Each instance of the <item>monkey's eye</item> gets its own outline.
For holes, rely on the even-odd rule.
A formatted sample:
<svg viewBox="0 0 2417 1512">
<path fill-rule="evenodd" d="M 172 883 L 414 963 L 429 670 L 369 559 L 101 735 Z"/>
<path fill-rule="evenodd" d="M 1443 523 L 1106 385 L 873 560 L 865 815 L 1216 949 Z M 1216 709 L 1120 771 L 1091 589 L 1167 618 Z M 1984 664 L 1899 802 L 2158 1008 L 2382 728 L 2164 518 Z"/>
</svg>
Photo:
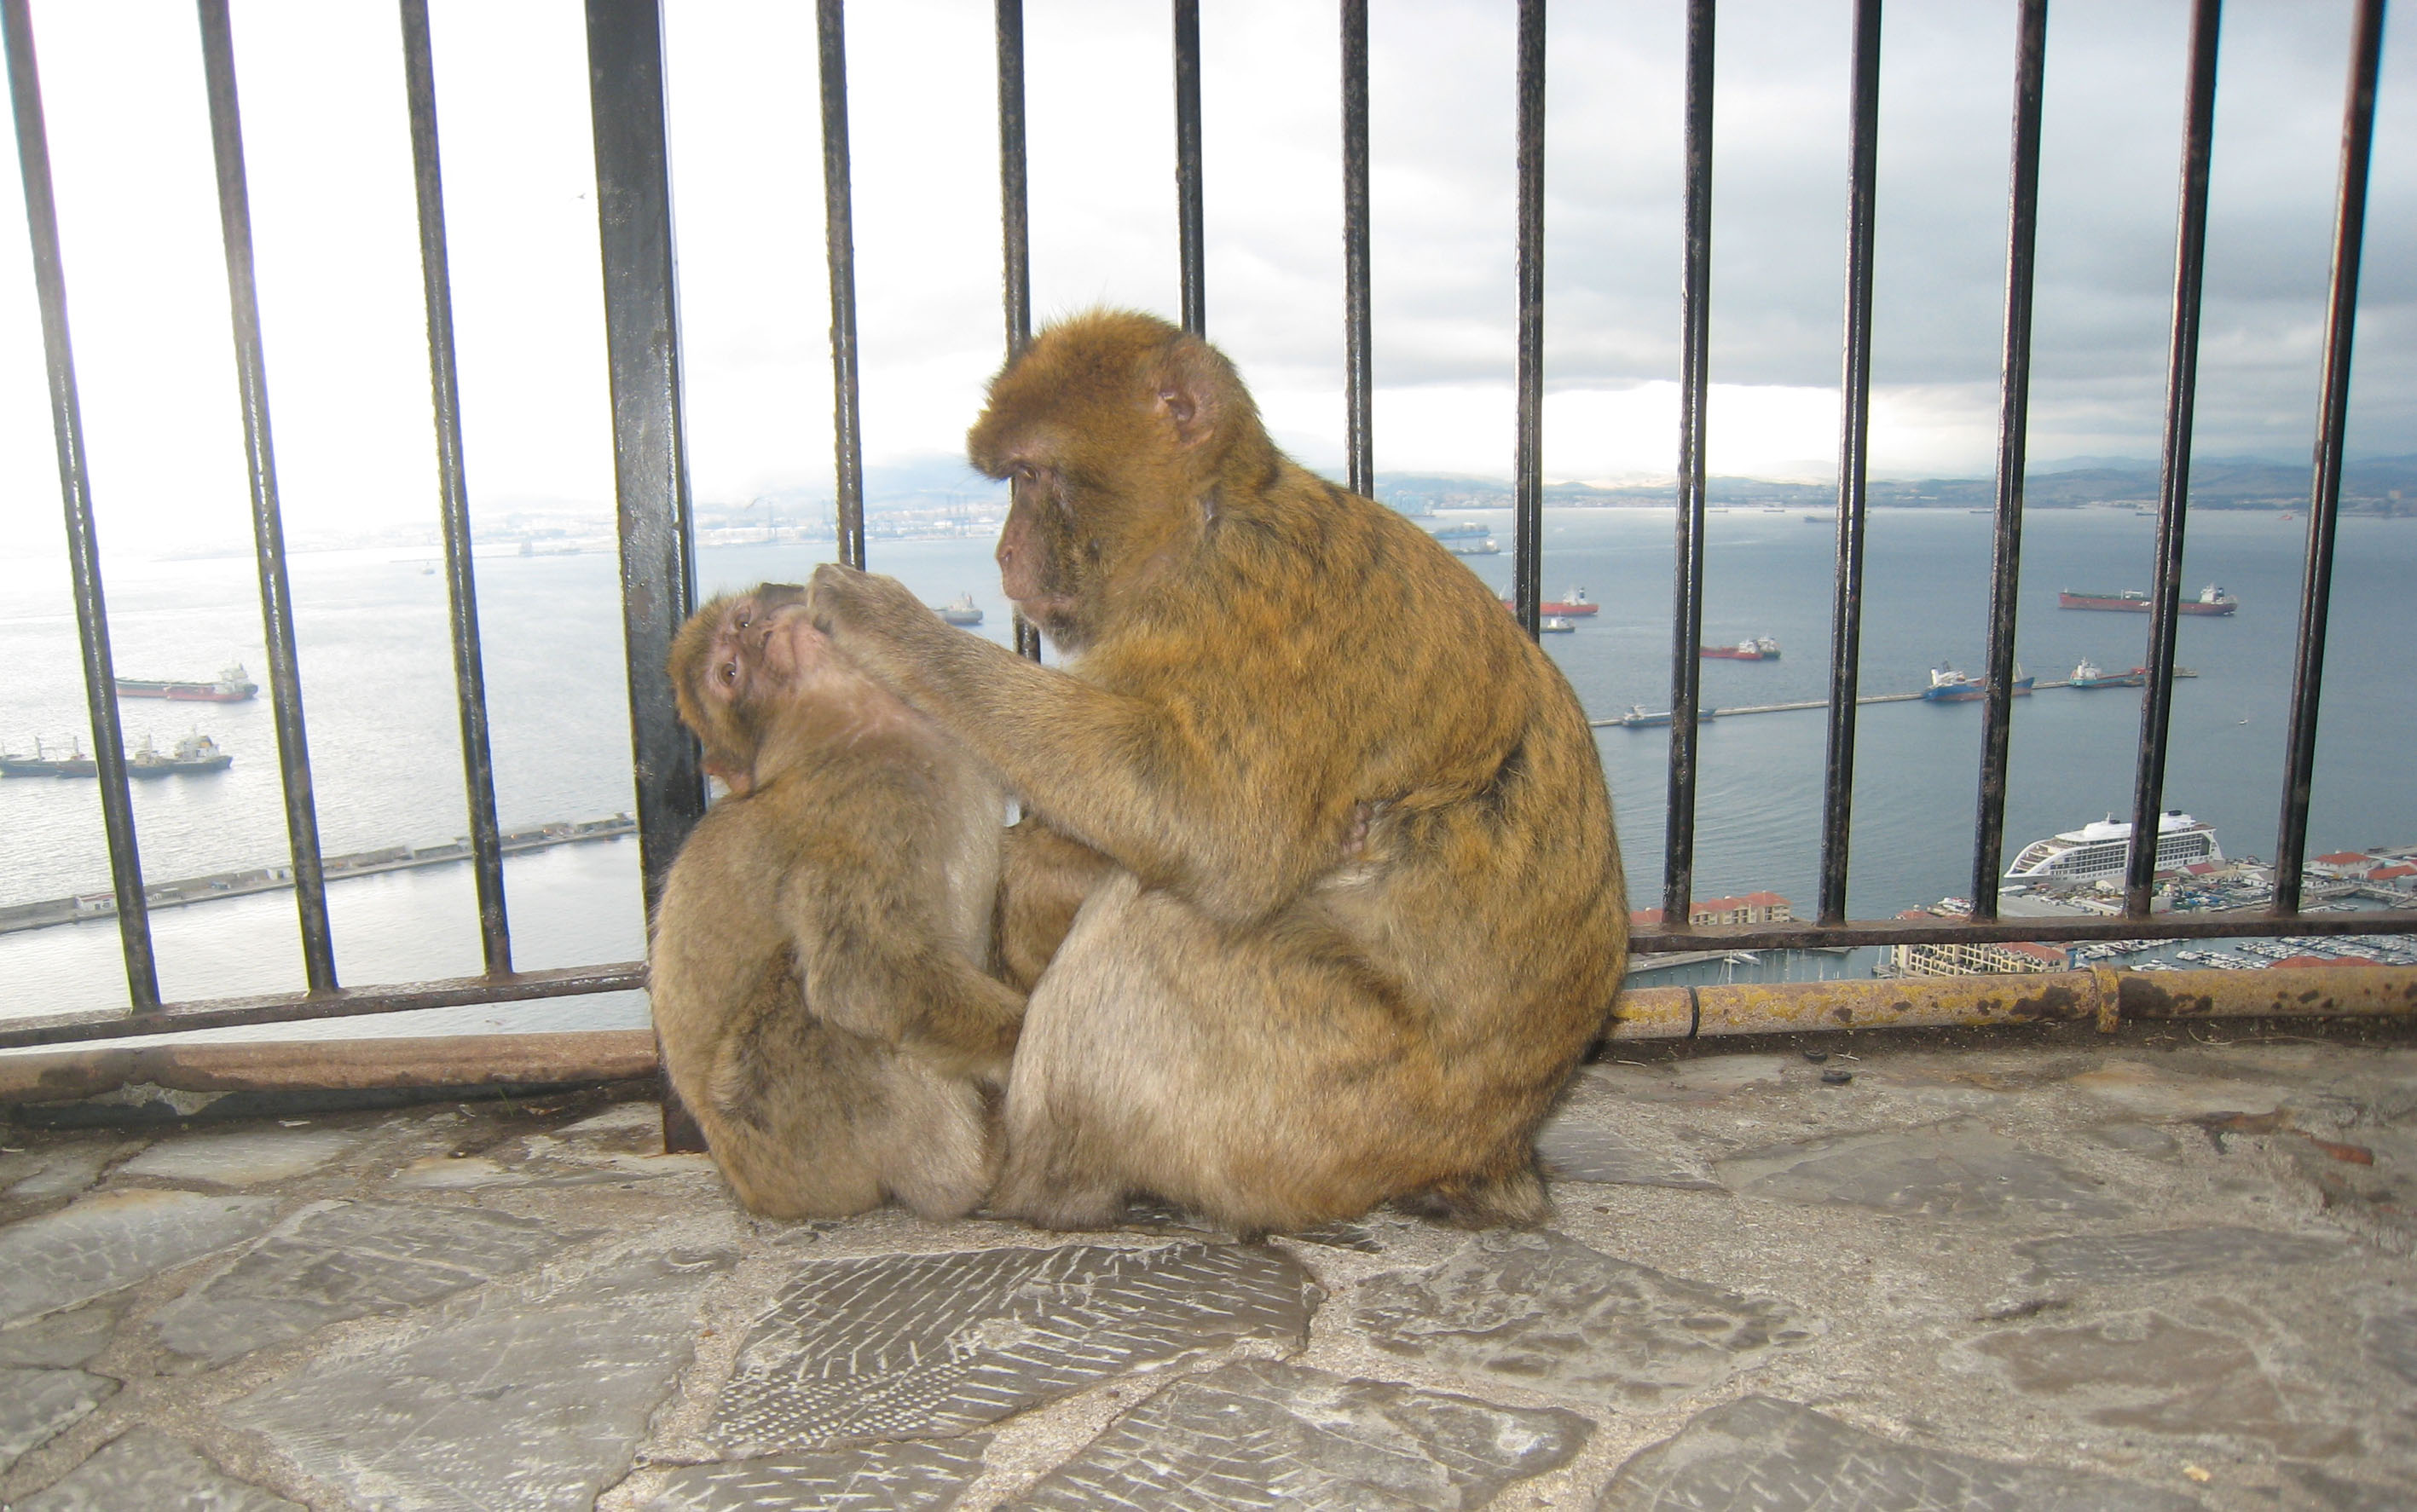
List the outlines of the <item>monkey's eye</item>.
<svg viewBox="0 0 2417 1512">
<path fill-rule="evenodd" d="M 726 684 L 736 684 L 738 671 L 737 661 L 724 662 L 719 670 L 722 681 Z"/>
</svg>

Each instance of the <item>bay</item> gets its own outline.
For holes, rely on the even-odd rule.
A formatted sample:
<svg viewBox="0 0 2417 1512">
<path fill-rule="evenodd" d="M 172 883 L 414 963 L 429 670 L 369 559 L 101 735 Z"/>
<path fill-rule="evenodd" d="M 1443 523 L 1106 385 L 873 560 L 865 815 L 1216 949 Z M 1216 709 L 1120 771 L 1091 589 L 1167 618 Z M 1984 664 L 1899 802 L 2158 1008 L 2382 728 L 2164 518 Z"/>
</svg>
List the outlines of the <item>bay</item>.
<svg viewBox="0 0 2417 1512">
<path fill-rule="evenodd" d="M 444 586 L 420 554 L 389 551 L 297 554 L 291 563 L 319 825 L 327 853 L 443 841 L 466 832 Z M 616 562 L 593 553 L 479 558 L 480 610 L 500 809 L 505 826 L 605 816 L 633 807 Z M 2236 616 L 2183 620 L 2179 659 L 2199 675 L 2178 683 L 2166 803 L 2214 824 L 2227 854 L 2273 854 L 2304 528 L 2270 513 L 2206 511 L 2190 520 L 2186 583 L 2220 582 L 2242 600 Z M 2342 521 L 2310 851 L 2417 841 L 2406 584 L 2417 578 L 2417 521 Z M 1860 713 L 1849 915 L 1875 917 L 1969 889 L 1981 718 L 1978 703 L 1866 705 Z M 1773 890 L 1811 913 L 1817 872 L 1827 718 L 1817 710 L 1717 718 L 1703 729 L 1695 896 Z M 1670 703 L 1673 514 L 1662 509 L 1546 511 L 1545 595 L 1582 585 L 1604 609 L 1545 644 L 1593 718 Z M 1704 702 L 1718 708 L 1825 697 L 1833 539 L 1827 518 L 1737 507 L 1709 517 L 1706 642 L 1771 634 L 1785 647 L 1777 662 L 1703 661 Z M 134 795 L 144 876 L 152 882 L 281 861 L 288 850 L 269 703 L 121 703 L 130 741 L 205 730 L 236 757 L 226 774 L 138 784 Z M 1977 672 L 1984 658 L 1990 520 L 1959 510 L 1873 511 L 1861 666 L 1864 692 L 1913 691 L 1942 660 Z M 2026 672 L 2060 679 L 2085 656 L 2112 670 L 2144 659 L 2147 616 L 2059 611 L 2057 590 L 2146 586 L 2155 522 L 2123 509 L 2033 511 L 2026 522 L 2018 643 Z M 2014 704 L 2007 848 L 2129 808 L 2139 726 L 2138 691 L 2047 689 Z M 135 676 L 205 677 L 236 658 L 266 680 L 251 562 L 112 562 L 107 584 L 119 672 Z M 528 968 L 636 960 L 645 948 L 634 841 L 585 843 L 511 858 L 506 867 L 517 963 Z M 456 865 L 341 882 L 329 887 L 341 979 L 354 985 L 475 973 L 479 962 L 469 869 Z M 82 677 L 62 566 L 20 558 L 0 564 L 0 743 L 17 752 L 84 731 Z M 156 914 L 163 991 L 174 1000 L 300 988 L 291 894 L 267 894 Z M 0 904 L 105 890 L 110 877 L 94 782 L 23 779 L 0 783 Z M 97 922 L 0 936 L 0 1017 L 122 1007 L 126 996 L 114 924 Z M 1636 907 L 1660 902 L 1667 731 L 1598 731 Z M 934 604 L 972 592 L 994 641 L 1009 635 L 989 539 L 874 540 L 872 560 Z M 342 1034 L 643 1023 L 643 998 L 622 996 L 340 1021 Z M 821 551 L 786 545 L 703 549 L 698 574 L 706 591 L 807 576 Z M 1482 579 L 1507 592 L 1507 554 L 1464 559 Z M 1444 516 L 1486 523 L 1508 545 L 1507 512 Z"/>
</svg>

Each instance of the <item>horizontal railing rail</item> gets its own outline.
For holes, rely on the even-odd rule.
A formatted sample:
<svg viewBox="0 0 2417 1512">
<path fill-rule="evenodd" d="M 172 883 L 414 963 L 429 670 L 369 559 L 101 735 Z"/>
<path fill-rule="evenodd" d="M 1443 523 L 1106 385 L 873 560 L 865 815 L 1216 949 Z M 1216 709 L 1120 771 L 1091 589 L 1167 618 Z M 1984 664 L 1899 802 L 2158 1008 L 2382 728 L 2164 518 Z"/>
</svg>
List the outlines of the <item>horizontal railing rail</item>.
<svg viewBox="0 0 2417 1512">
<path fill-rule="evenodd" d="M 513 971 L 478 617 L 427 0 L 400 0 L 453 667 L 484 970 L 480 975 L 417 983 L 345 987 L 337 981 L 270 423 L 227 0 L 196 0 L 248 461 L 251 525 L 306 987 L 297 992 L 168 1004 L 161 1001 L 115 698 L 103 571 L 68 321 L 67 295 L 29 0 L 0 1 L 69 550 L 70 579 L 131 1013 L 20 1019 L 0 1025 L 0 1049 L 643 989 L 644 963 Z M 1855 920 L 1847 906 L 1862 614 L 1883 0 L 1852 0 L 1840 455 L 1817 919 L 1754 926 L 1681 922 L 1638 928 L 1638 954 L 1953 943 L 2093 942 L 2417 932 L 2417 910 L 2301 912 L 2385 0 L 2355 0 L 2273 905 L 2254 911 L 2155 912 L 2154 847 L 2133 848 L 2121 913 L 2008 918 L 1999 906 L 2030 368 L 2046 0 L 2021 0 L 2014 62 L 1989 636 L 1969 916 Z M 584 0 L 643 897 L 650 909 L 664 871 L 707 802 L 696 745 L 679 725 L 664 663 L 671 638 L 696 600 L 664 89 L 662 0 Z M 1706 538 L 1716 0 L 1687 0 L 1671 708 L 1662 916 L 1685 922 L 1694 904 Z M 2163 809 L 2212 155 L 2220 0 L 2192 0 L 2150 643 L 2133 805 L 2133 835 L 2153 833 Z M 1513 83 L 1516 190 L 1513 611 L 1531 636 L 1539 629 L 1543 526 L 1546 0 L 1519 0 Z M 866 560 L 844 0 L 816 0 L 839 555 Z M 1344 337 L 1347 478 L 1374 491 L 1367 0 L 1340 0 Z M 1032 328 L 1022 0 L 996 0 L 1005 355 L 1020 352 Z M 1186 329 L 1207 331 L 1198 0 L 1170 0 L 1180 315 Z M 1908 994 L 2030 990 L 2044 978 L 1974 977 L 1977 986 L 1818 984 L 1825 993 Z M 1655 993 L 1688 993 L 1691 1031 L 1702 1026 L 1706 995 L 1747 989 L 1632 989 L 1622 1003 L 1662 1003 Z M 2175 993 L 2179 976 L 2092 990 Z M 1038 639 L 1020 622 L 1018 649 L 1039 655 Z"/>
</svg>

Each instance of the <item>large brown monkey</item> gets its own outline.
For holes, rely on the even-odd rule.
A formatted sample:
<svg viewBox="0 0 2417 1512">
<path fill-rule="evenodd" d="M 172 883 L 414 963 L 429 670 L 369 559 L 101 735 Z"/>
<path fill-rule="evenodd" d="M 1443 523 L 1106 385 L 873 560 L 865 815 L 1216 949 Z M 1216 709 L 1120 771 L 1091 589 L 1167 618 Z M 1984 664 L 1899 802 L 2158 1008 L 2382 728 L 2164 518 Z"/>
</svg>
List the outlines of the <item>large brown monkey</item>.
<svg viewBox="0 0 2417 1512">
<path fill-rule="evenodd" d="M 747 1207 L 778 1217 L 837 1216 L 864 1210 L 893 1195 L 927 1217 L 959 1217 L 980 1203 L 996 1171 L 990 1099 L 978 1081 L 1003 1081 L 1023 998 L 979 970 L 990 948 L 1004 799 L 996 777 L 922 718 L 846 664 L 805 616 L 797 586 L 769 585 L 707 605 L 677 635 L 669 664 L 683 719 L 705 742 L 707 764 L 733 789 L 700 823 L 671 869 L 656 915 L 651 981 L 655 1019 L 673 1085 L 702 1125 L 715 1159 Z"/>
<path fill-rule="evenodd" d="M 968 446 L 975 466 L 1011 482 L 1012 504 L 997 552 L 1005 591 L 1073 660 L 1058 672 L 953 632 L 894 581 L 826 567 L 810 585 L 811 612 L 850 658 L 988 760 L 1062 843 L 1079 879 L 1090 852 L 1115 864 L 1087 898 L 1033 992 L 1009 1090 L 1006 1164 L 993 1208 L 1056 1228 L 1112 1222 L 1126 1194 L 1148 1190 L 1245 1230 L 1283 1229 L 1354 1215 L 1388 1198 L 1467 1225 L 1535 1221 L 1545 1210 L 1530 1140 L 1551 1099 L 1606 1018 L 1625 958 L 1625 905 L 1606 794 L 1590 732 L 1568 685 L 1477 579 L 1416 525 L 1304 471 L 1273 446 L 1231 365 L 1205 342 L 1140 314 L 1099 311 L 1048 329 L 996 379 Z"/>
</svg>

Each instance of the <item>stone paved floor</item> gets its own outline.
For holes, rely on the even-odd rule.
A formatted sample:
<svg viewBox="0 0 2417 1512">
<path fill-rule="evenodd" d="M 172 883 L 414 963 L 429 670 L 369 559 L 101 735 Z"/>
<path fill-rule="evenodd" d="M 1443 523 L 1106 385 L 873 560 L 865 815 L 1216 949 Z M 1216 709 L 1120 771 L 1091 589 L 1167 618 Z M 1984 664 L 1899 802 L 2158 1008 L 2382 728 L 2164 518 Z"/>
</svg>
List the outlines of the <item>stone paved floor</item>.
<svg viewBox="0 0 2417 1512">
<path fill-rule="evenodd" d="M 11 1128 L 0 1157 L 0 1496 L 16 1508 L 1313 1508 L 1884 1509 L 2383 1509 L 2417 1503 L 2417 1048 L 2203 1030 L 2103 1043 L 2079 1031 L 2020 1044 L 1834 1041 L 1817 1065 L 1796 1044 L 1616 1055 L 1584 1070 L 1541 1143 L 1557 1179 L 1551 1229 L 1469 1236 L 1392 1216 L 1249 1246 L 1154 1211 L 1115 1232 L 1056 1237 L 989 1220 L 934 1225 L 893 1211 L 837 1224 L 757 1223 L 734 1208 L 704 1157 L 653 1156 L 656 1110 L 631 1086 L 516 1105 L 490 1102 L 135 1129 Z"/>
</svg>

